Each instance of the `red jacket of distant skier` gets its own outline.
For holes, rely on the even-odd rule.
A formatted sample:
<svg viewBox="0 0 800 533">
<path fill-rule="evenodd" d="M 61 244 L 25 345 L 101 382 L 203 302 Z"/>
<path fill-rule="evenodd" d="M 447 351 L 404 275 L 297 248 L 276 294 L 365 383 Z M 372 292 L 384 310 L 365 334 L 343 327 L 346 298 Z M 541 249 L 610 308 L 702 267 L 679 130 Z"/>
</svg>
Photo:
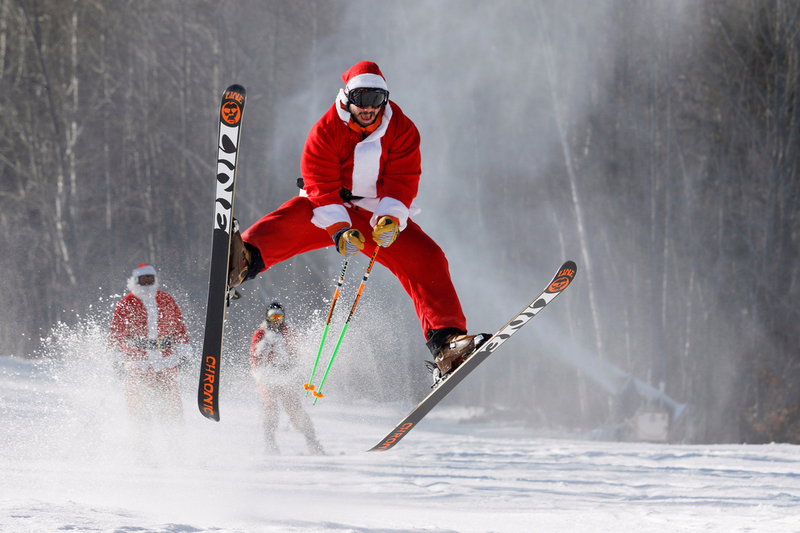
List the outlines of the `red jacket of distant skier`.
<svg viewBox="0 0 800 533">
<path fill-rule="evenodd" d="M 251 340 L 250 351 L 250 358 L 251 368 L 255 372 L 264 367 L 273 367 L 277 369 L 286 371 L 296 366 L 295 338 L 293 330 L 289 326 L 283 325 L 279 331 L 271 330 L 263 322 L 255 332 Z"/>
<path fill-rule="evenodd" d="M 135 347 L 137 339 L 148 339 L 147 311 L 141 299 L 130 293 L 118 303 L 109 329 L 108 348 L 123 355 L 123 361 L 147 361 L 146 350 Z M 176 344 L 185 344 L 189 341 L 183 317 L 175 301 L 168 293 L 159 290 L 155 297 L 158 315 L 158 338 L 170 336 L 172 341 L 172 347 L 162 351 L 161 355 L 165 358 L 170 357 Z"/>
</svg>

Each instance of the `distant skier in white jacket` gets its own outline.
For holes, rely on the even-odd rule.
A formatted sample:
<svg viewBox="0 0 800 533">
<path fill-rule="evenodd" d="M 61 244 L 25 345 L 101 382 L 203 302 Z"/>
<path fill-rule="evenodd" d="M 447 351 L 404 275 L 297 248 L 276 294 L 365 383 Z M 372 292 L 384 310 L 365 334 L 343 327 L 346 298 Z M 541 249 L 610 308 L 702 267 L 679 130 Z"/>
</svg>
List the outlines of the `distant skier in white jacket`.
<svg viewBox="0 0 800 533">
<path fill-rule="evenodd" d="M 292 330 L 286 325 L 284 311 L 280 303 L 274 302 L 267 308 L 265 319 L 255 332 L 252 338 L 250 349 L 251 370 L 256 382 L 263 406 L 263 420 L 267 453 L 274 454 L 280 453 L 275 440 L 275 435 L 279 420 L 281 405 L 286 412 L 294 428 L 304 436 L 310 452 L 317 455 L 324 455 L 324 450 L 316 437 L 312 421 L 300 404 L 298 385 L 302 380 L 297 373 L 296 341 Z"/>
</svg>

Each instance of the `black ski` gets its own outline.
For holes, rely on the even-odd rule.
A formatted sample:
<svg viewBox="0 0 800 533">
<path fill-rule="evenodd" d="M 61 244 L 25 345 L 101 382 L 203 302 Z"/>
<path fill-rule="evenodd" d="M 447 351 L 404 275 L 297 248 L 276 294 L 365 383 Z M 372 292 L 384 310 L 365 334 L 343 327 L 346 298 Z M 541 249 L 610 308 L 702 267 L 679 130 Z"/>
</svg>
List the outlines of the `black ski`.
<svg viewBox="0 0 800 533">
<path fill-rule="evenodd" d="M 198 392 L 198 406 L 203 415 L 216 421 L 220 419 L 218 407 L 221 363 L 228 290 L 229 251 L 233 224 L 233 215 L 236 175 L 242 119 L 246 97 L 246 91 L 241 85 L 235 84 L 227 88 L 223 94 L 220 108 L 219 123 L 215 210 L 210 274 L 206 318 Z"/>
<path fill-rule="evenodd" d="M 459 366 L 438 383 L 432 392 L 374 447 L 365 451 L 383 451 L 391 449 L 409 432 L 452 390 L 473 370 L 490 355 L 512 335 L 530 320 L 571 283 L 577 271 L 577 265 L 572 261 L 567 261 L 558 270 L 548 286 L 521 311 L 487 341 L 483 344 Z"/>
</svg>

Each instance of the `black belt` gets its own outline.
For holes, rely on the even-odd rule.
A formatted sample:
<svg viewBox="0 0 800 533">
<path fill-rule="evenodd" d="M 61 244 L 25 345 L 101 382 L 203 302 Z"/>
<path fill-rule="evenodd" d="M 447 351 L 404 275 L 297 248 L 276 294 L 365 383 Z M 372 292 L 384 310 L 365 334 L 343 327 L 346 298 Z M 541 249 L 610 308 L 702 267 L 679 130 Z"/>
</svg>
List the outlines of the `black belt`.
<svg viewBox="0 0 800 533">
<path fill-rule="evenodd" d="M 145 338 L 141 337 L 130 337 L 126 339 L 126 344 L 130 347 L 145 350 L 154 350 L 165 351 L 172 347 L 173 341 L 172 336 L 164 336 L 156 339 Z"/>
<path fill-rule="evenodd" d="M 343 187 L 340 189 L 339 194 L 342 200 L 346 203 L 350 202 L 354 200 L 359 200 L 364 198 L 364 197 L 352 195 L 352 191 Z M 300 189 L 304 189 L 304 181 L 302 177 L 297 178 L 296 184 Z"/>
</svg>

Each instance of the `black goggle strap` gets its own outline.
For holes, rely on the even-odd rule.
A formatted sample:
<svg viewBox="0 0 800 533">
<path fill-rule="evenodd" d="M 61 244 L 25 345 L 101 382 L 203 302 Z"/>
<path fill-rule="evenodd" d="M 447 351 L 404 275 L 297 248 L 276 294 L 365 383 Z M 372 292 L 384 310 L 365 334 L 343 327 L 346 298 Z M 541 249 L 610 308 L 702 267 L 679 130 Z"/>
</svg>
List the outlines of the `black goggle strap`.
<svg viewBox="0 0 800 533">
<path fill-rule="evenodd" d="M 379 108 L 386 104 L 389 98 L 389 92 L 383 89 L 371 88 L 358 88 L 351 90 L 348 94 L 348 98 L 349 102 L 359 108 L 368 107 L 374 107 Z"/>
</svg>

